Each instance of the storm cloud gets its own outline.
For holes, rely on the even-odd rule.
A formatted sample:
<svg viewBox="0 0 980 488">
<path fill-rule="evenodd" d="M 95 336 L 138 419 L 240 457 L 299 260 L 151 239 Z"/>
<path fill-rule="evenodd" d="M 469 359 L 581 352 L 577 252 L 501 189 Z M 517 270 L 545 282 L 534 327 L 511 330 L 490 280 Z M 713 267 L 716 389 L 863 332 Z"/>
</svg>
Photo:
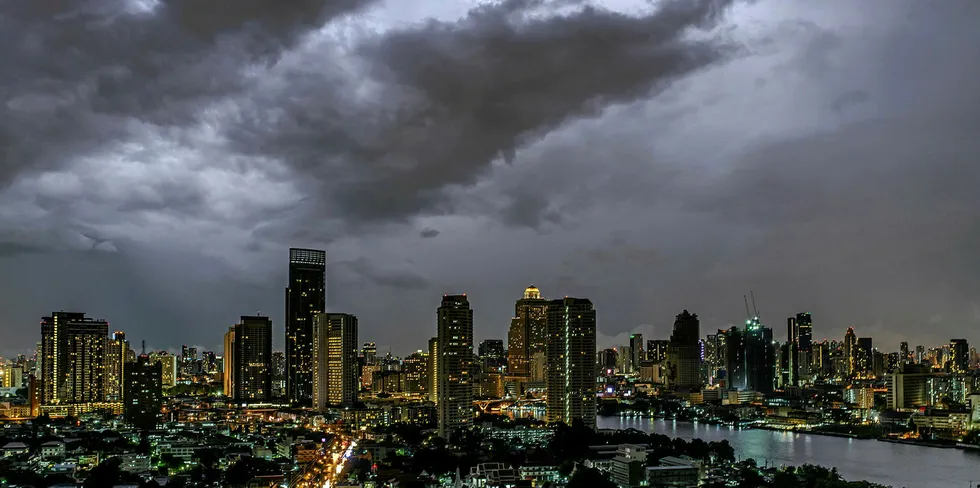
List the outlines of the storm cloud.
<svg viewBox="0 0 980 488">
<path fill-rule="evenodd" d="M 816 337 L 838 338 L 849 324 L 887 350 L 902 340 L 929 345 L 972 333 L 980 320 L 980 233 L 976 184 L 980 179 L 980 95 L 973 85 L 980 76 L 980 6 L 968 0 L 928 3 L 909 0 L 860 2 L 555 0 L 402 3 L 378 1 L 33 0 L 0 5 L 0 355 L 32 348 L 37 317 L 62 308 L 89 311 L 155 348 L 174 348 L 183 343 L 219 347 L 222 329 L 242 315 L 263 311 L 280 327 L 287 247 L 310 246 L 329 250 L 328 308 L 359 315 L 362 339 L 413 351 L 434 331 L 434 311 L 441 293 L 467 292 L 475 308 L 477 338 L 502 337 L 521 289 L 533 282 L 548 296 L 587 295 L 599 308 L 602 347 L 632 330 L 666 338 L 674 315 L 685 308 L 700 313 L 705 331 L 741 321 L 741 295 L 754 288 L 765 320 L 774 325 L 804 309 L 813 313 Z"/>
</svg>

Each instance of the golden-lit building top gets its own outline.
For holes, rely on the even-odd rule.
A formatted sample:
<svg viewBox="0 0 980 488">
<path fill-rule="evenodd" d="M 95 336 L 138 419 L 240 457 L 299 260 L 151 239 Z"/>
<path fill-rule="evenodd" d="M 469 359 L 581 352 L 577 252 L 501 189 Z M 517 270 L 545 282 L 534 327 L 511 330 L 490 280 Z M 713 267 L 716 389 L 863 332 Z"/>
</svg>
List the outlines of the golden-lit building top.
<svg viewBox="0 0 980 488">
<path fill-rule="evenodd" d="M 524 299 L 540 299 L 542 298 L 540 290 L 532 284 L 524 290 Z"/>
</svg>

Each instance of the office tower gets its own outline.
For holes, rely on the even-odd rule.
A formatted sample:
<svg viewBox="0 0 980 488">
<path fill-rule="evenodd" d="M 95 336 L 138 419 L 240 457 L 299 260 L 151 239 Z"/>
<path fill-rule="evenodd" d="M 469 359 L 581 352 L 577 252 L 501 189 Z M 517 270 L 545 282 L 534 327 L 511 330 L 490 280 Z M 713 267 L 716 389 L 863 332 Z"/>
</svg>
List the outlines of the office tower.
<svg viewBox="0 0 980 488">
<path fill-rule="evenodd" d="M 647 343 L 646 352 L 647 360 L 659 363 L 666 361 L 667 353 L 669 342 L 668 340 L 648 340 Z"/>
<path fill-rule="evenodd" d="M 429 396 L 429 400 L 438 405 L 439 397 L 439 363 L 439 337 L 433 337 L 428 341 L 429 361 L 428 366 Z"/>
<path fill-rule="evenodd" d="M 357 316 L 341 313 L 321 313 L 314 317 L 314 354 L 318 362 L 315 374 L 314 407 L 322 410 L 327 406 L 350 407 L 357 402 L 358 384 L 358 356 L 357 345 L 358 325 Z"/>
<path fill-rule="evenodd" d="M 844 369 L 845 375 L 853 375 L 858 371 L 857 356 L 857 339 L 853 327 L 849 327 L 845 334 L 843 345 L 843 357 L 845 366 Z"/>
<path fill-rule="evenodd" d="M 617 358 L 618 354 L 615 349 L 605 349 L 599 352 L 598 363 L 598 368 L 602 375 L 611 376 L 615 371 L 617 367 Z"/>
<path fill-rule="evenodd" d="M 488 339 L 481 342 L 478 349 L 478 356 L 480 357 L 484 370 L 499 370 L 506 365 L 506 358 L 503 344 L 503 340 L 495 339 Z"/>
<path fill-rule="evenodd" d="M 970 359 L 968 343 L 966 339 L 951 339 L 949 347 L 950 351 L 949 364 L 949 371 L 952 373 L 965 373 L 969 371 L 970 367 Z"/>
<path fill-rule="evenodd" d="M 428 395 L 430 382 L 429 377 L 429 353 L 421 350 L 413 353 L 406 357 L 403 362 L 403 376 L 404 374 L 403 388 L 406 393 L 424 396 Z"/>
<path fill-rule="evenodd" d="M 912 362 L 909 346 L 908 342 L 903 341 L 900 343 L 899 362 L 899 366 L 903 366 Z"/>
<path fill-rule="evenodd" d="M 726 353 L 725 363 L 726 375 L 726 388 L 734 390 L 746 390 L 748 383 L 745 355 L 745 335 L 742 330 L 736 327 L 733 327 L 724 332 Z"/>
<path fill-rule="evenodd" d="M 637 372 L 641 362 L 646 360 L 646 354 L 644 351 L 643 334 L 631 334 L 630 337 L 631 359 L 630 363 L 633 372 Z"/>
<path fill-rule="evenodd" d="M 857 339 L 855 350 L 855 359 L 856 371 L 861 374 L 868 375 L 873 373 L 874 369 L 874 352 L 872 344 L 872 338 L 863 337 Z"/>
<path fill-rule="evenodd" d="M 805 312 L 803 313 L 798 313 L 796 317 L 796 325 L 798 332 L 798 347 L 800 351 L 808 354 L 812 352 L 812 318 L 810 313 Z"/>
<path fill-rule="evenodd" d="M 508 374 L 514 376 L 528 376 L 530 372 L 530 361 L 536 353 L 544 353 L 546 349 L 547 321 L 547 313 L 548 301 L 544 299 L 539 289 L 533 285 L 525 289 L 523 297 L 515 303 L 515 314 L 511 322 L 508 337 Z"/>
<path fill-rule="evenodd" d="M 763 325 L 758 316 L 747 321 L 744 340 L 745 352 L 746 390 L 764 393 L 771 393 L 774 387 L 776 358 L 772 329 Z"/>
<path fill-rule="evenodd" d="M 718 330 L 717 334 L 708 335 L 705 344 L 705 358 L 704 363 L 707 375 L 706 380 L 708 384 L 715 385 L 725 380 L 727 376 L 726 368 L 727 358 L 727 334 L 725 330 Z"/>
<path fill-rule="evenodd" d="M 671 388 L 675 390 L 699 390 L 701 386 L 701 367 L 702 351 L 700 341 L 700 324 L 697 315 L 684 310 L 681 314 L 677 315 L 668 347 L 667 360 L 667 377 Z"/>
<path fill-rule="evenodd" d="M 107 343 L 105 363 L 106 385 L 106 392 L 105 396 L 106 400 L 111 402 L 122 401 L 124 397 L 124 385 L 126 357 L 129 349 L 129 343 L 125 338 L 125 334 L 120 331 L 115 331 Z"/>
<path fill-rule="evenodd" d="M 272 379 L 272 387 L 271 394 L 273 398 L 285 398 L 286 380 L 286 364 L 284 351 L 275 351 L 272 355 L 271 363 Z"/>
<path fill-rule="evenodd" d="M 617 369 L 620 374 L 627 374 L 631 372 L 632 364 L 631 365 L 632 357 L 632 350 L 630 346 L 620 346 L 617 361 Z"/>
<path fill-rule="evenodd" d="M 437 345 L 438 361 L 436 362 L 438 387 L 437 400 L 439 434 L 446 439 L 453 430 L 471 425 L 473 416 L 472 404 L 473 390 L 470 374 L 473 357 L 473 312 L 470 307 L 466 295 L 444 295 L 441 305 L 437 311 L 438 339 Z"/>
<path fill-rule="evenodd" d="M 289 283 L 285 291 L 285 319 L 286 397 L 291 402 L 303 402 L 312 401 L 313 391 L 313 316 L 326 310 L 326 284 L 325 280 L 326 264 L 326 252 L 321 250 L 301 249 L 292 248 L 289 253 Z"/>
<path fill-rule="evenodd" d="M 548 360 L 546 413 L 548 422 L 562 422 L 570 425 L 578 419 L 587 427 L 596 429 L 596 333 L 597 325 L 595 308 L 589 299 L 567 298 L 550 301 L 547 310 L 547 331 L 546 352 Z"/>
<path fill-rule="evenodd" d="M 242 316 L 240 323 L 235 326 L 234 352 L 233 399 L 238 402 L 249 403 L 265 403 L 271 401 L 271 390 L 272 322 L 268 317 L 258 316 Z"/>
<path fill-rule="evenodd" d="M 41 399 L 42 404 L 63 404 L 99 402 L 104 401 L 106 392 L 105 375 L 105 359 L 109 325 L 106 321 L 86 318 L 83 313 L 55 312 L 49 317 L 42 318 L 41 323 L 42 334 Z"/>
<path fill-rule="evenodd" d="M 234 364 L 235 352 L 235 327 L 231 326 L 224 336 L 223 369 L 223 394 L 229 398 L 233 396 L 234 374 L 235 369 Z"/>
<path fill-rule="evenodd" d="M 800 354 L 800 332 L 799 323 L 796 316 L 787 318 L 787 341 L 780 349 L 780 356 L 779 360 L 781 373 L 780 378 L 781 386 L 799 386 L 799 374 L 800 370 L 799 366 Z"/>
<path fill-rule="evenodd" d="M 364 361 L 364 365 L 371 366 L 378 365 L 377 354 L 377 346 L 375 342 L 365 342 L 362 347 L 360 354 Z"/>
<path fill-rule="evenodd" d="M 150 429 L 155 428 L 161 417 L 162 400 L 162 364 L 158 361 L 152 361 L 146 353 L 139 355 L 136 362 L 129 365 L 125 372 L 124 383 L 125 390 L 124 397 L 124 416 L 128 422 L 141 429 Z"/>
</svg>

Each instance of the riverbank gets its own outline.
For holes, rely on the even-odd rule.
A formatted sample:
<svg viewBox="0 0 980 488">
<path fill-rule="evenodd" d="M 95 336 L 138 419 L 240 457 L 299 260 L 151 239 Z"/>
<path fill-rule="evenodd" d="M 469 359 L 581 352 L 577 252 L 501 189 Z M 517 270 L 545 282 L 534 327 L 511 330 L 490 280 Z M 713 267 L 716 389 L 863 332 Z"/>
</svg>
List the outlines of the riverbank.
<svg viewBox="0 0 980 488">
<path fill-rule="evenodd" d="M 613 416 L 598 418 L 597 427 L 604 429 L 633 429 L 691 440 L 698 437 L 706 442 L 728 440 L 741 459 L 751 458 L 756 460 L 759 466 L 801 466 L 807 464 L 837 468 L 845 479 L 867 481 L 897 488 L 947 488 L 967 485 L 970 480 L 980 479 L 980 451 L 963 449 L 938 449 L 916 444 L 879 442 L 868 439 L 855 439 L 837 435 L 785 435 L 789 431 L 709 425 L 702 423 L 646 419 Z M 810 432 L 793 432 L 801 434 Z"/>
</svg>

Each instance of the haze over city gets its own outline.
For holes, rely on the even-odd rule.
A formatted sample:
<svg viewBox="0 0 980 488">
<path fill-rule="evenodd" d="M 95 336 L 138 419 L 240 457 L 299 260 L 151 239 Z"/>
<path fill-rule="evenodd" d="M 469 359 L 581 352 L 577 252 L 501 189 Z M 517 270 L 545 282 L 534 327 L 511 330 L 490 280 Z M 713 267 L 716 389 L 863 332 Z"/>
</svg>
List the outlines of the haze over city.
<svg viewBox="0 0 980 488">
<path fill-rule="evenodd" d="M 259 312 L 272 318 L 276 350 L 281 348 L 288 247 L 327 249 L 327 309 L 359 316 L 360 337 L 398 355 L 426 347 L 443 293 L 467 293 L 475 314 L 474 339 L 505 336 L 515 301 L 532 282 L 548 297 L 587 296 L 597 307 L 599 348 L 621 345 L 630 331 L 665 339 L 681 309 L 696 311 L 706 332 L 744 321 L 743 294 L 755 289 L 763 321 L 780 331 L 784 318 L 806 310 L 814 316 L 814 338 L 840 339 L 849 325 L 891 352 L 901 340 L 929 346 L 972 334 L 980 323 L 978 244 L 980 114 L 977 1 L 786 2 L 781 0 L 663 2 L 510 0 L 502 2 L 384 1 L 217 2 L 110 0 L 67 2 L 35 0 L 0 4 L 0 355 L 33 351 L 39 318 L 57 310 L 84 311 L 156 349 L 177 349 L 184 343 L 218 350 L 223 332 L 243 315 Z"/>
</svg>

